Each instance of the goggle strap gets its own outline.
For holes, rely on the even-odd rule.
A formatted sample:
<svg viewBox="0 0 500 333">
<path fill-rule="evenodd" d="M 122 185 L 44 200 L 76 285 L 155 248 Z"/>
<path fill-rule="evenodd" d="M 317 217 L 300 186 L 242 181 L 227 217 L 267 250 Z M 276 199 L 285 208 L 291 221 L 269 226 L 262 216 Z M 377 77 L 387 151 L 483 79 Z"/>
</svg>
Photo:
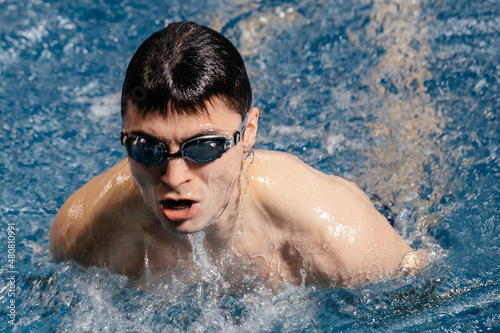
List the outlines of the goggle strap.
<svg viewBox="0 0 500 333">
<path fill-rule="evenodd" d="M 248 117 L 248 112 L 243 119 L 242 122 L 236 131 L 232 138 L 229 139 L 226 143 L 226 150 L 232 147 L 232 146 L 236 146 L 239 142 L 243 133 L 245 130 L 247 125 Z"/>
</svg>

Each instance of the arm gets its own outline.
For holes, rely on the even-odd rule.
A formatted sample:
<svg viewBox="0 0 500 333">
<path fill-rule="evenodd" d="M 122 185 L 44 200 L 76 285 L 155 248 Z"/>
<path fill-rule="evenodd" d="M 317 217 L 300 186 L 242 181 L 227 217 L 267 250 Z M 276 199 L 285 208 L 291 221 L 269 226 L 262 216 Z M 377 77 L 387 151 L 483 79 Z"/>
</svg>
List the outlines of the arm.
<svg viewBox="0 0 500 333">
<path fill-rule="evenodd" d="M 117 272 L 134 275 L 134 271 L 137 266 L 142 267 L 142 243 L 138 235 L 137 221 L 146 218 L 150 218 L 141 197 L 132 180 L 127 160 L 123 160 L 117 164 L 105 173 L 97 176 L 71 195 L 58 212 L 53 222 L 50 234 L 50 251 L 56 261 L 71 260 L 86 265 L 106 266 Z"/>
<path fill-rule="evenodd" d="M 404 256 L 412 250 L 374 207 L 367 196 L 354 184 L 338 177 L 326 175 L 310 167 L 291 155 L 274 152 L 265 152 L 266 158 L 256 157 L 256 165 L 250 176 L 256 178 L 266 175 L 266 181 L 256 181 L 253 189 L 265 210 L 286 236 L 282 241 L 293 253 L 288 260 L 301 260 L 300 265 L 290 262 L 288 266 L 301 267 L 306 270 L 308 282 L 332 284 L 352 285 L 366 281 L 371 281 L 394 274 L 399 268 Z"/>
</svg>

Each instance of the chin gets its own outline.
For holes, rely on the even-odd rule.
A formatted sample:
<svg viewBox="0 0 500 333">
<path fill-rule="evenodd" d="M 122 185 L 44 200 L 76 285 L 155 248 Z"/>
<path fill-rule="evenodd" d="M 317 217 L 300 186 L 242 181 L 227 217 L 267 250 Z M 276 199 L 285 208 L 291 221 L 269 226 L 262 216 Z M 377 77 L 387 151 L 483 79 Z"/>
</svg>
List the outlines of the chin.
<svg viewBox="0 0 500 333">
<path fill-rule="evenodd" d="M 168 221 L 163 223 L 163 227 L 167 230 L 177 234 L 190 234 L 202 231 L 209 225 L 207 224 L 202 225 L 198 225 L 193 221 L 188 220 L 186 221 L 180 222 L 176 222 Z"/>
</svg>

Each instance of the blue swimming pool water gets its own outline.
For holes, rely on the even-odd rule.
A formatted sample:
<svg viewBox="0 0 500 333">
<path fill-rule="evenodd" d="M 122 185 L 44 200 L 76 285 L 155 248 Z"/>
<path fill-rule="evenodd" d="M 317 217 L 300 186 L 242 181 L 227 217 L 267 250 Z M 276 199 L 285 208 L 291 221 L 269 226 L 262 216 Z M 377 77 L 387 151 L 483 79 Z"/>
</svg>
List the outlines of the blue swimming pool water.
<svg viewBox="0 0 500 333">
<path fill-rule="evenodd" d="M 241 332 L 344 331 L 480 332 L 500 330 L 500 161 L 499 152 L 500 8 L 497 1 L 340 1 L 167 1 L 157 4 L 151 1 L 18 1 L 0 0 L 0 237 L 1 260 L 0 327 L 17 332 L 101 331 L 110 332 L 211 331 Z M 287 286 L 275 295 L 262 282 L 251 280 L 247 291 L 231 289 L 215 267 L 200 256 L 201 275 L 188 279 L 178 278 L 140 289 L 130 287 L 126 277 L 111 274 L 104 269 L 84 268 L 68 263 L 55 264 L 50 257 L 48 238 L 51 222 L 58 208 L 75 189 L 125 156 L 119 144 L 119 93 L 126 65 L 138 45 L 153 32 L 177 20 L 192 20 L 218 29 L 234 42 L 244 56 L 253 87 L 255 103 L 262 111 L 257 148 L 289 151 L 322 171 L 353 180 L 391 212 L 396 230 L 414 247 L 429 249 L 433 262 L 412 278 L 391 279 L 353 289 L 316 289 L 312 287 Z M 9 297 L 8 224 L 16 226 L 15 297 Z M 11 299 L 15 301 L 16 327 L 8 324 Z"/>
</svg>

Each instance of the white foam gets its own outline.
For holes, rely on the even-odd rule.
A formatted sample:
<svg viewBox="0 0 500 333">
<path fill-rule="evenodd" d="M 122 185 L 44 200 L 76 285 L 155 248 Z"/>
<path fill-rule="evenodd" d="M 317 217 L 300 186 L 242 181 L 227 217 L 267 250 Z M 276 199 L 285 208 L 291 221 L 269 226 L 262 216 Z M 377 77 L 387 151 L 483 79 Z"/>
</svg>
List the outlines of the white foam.
<svg viewBox="0 0 500 333">
<path fill-rule="evenodd" d="M 336 150 L 340 148 L 345 139 L 344 135 L 341 134 L 337 135 L 329 134 L 326 139 L 325 143 L 328 154 L 332 155 L 334 154 Z"/>
<path fill-rule="evenodd" d="M 95 98 L 92 98 L 88 101 L 91 103 L 90 110 L 93 116 L 100 118 L 104 118 L 116 114 L 120 112 L 120 106 L 121 92 L 110 94 Z"/>
</svg>

